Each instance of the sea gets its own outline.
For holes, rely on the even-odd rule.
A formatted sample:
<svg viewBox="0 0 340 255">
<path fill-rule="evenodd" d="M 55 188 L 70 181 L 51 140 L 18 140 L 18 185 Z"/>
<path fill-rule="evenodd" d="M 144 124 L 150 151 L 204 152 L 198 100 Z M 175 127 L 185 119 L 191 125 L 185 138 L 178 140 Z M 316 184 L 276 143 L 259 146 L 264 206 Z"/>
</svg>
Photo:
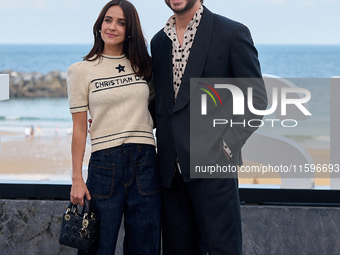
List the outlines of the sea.
<svg viewBox="0 0 340 255">
<path fill-rule="evenodd" d="M 340 76 L 340 45 L 255 45 L 258 51 L 262 74 L 271 75 L 294 80 L 298 83 L 302 80 L 317 80 L 321 82 L 313 82 L 302 85 L 311 92 L 310 109 L 312 116 L 309 121 L 301 121 L 296 128 L 285 128 L 278 122 L 275 128 L 271 127 L 261 127 L 265 130 L 296 139 L 306 139 L 324 142 L 324 146 L 328 146 L 330 138 L 330 113 L 329 100 L 330 96 L 329 79 L 334 76 Z M 68 106 L 67 98 L 53 98 L 23 99 L 11 98 L 12 99 L 0 102 L 0 131 L 15 131 L 23 134 L 26 126 L 38 128 L 44 131 L 44 135 L 53 136 L 57 130 L 63 134 L 67 134 L 72 126 L 72 121 Z M 55 70 L 65 72 L 72 63 L 80 61 L 91 50 L 91 45 L 0 45 L 0 73 L 7 70 L 22 72 L 38 72 L 45 74 Z M 15 137 L 2 136 L 2 141 L 9 139 L 15 139 Z"/>
</svg>

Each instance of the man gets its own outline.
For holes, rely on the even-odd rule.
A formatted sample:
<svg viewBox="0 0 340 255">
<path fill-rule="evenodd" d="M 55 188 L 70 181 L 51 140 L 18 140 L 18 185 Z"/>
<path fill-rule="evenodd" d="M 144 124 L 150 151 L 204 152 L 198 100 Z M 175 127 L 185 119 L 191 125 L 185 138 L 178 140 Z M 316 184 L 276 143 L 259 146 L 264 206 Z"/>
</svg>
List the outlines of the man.
<svg viewBox="0 0 340 255">
<path fill-rule="evenodd" d="M 238 193 L 238 182 L 236 178 L 202 179 L 190 179 L 190 78 L 204 77 L 251 78 L 257 78 L 261 82 L 256 82 L 252 85 L 253 89 L 254 107 L 258 109 L 265 109 L 267 105 L 267 99 L 256 51 L 249 31 L 244 25 L 212 13 L 207 8 L 202 6 L 203 0 L 165 0 L 166 4 L 173 10 L 174 16 L 169 19 L 165 27 L 154 36 L 151 42 L 151 51 L 153 60 L 155 89 L 156 96 L 155 100 L 150 106 L 150 111 L 153 115 L 156 127 L 157 146 L 161 176 L 162 187 L 163 255 L 186 255 L 205 254 L 205 246 L 210 255 L 242 254 L 242 243 L 240 209 Z M 255 128 L 235 129 L 229 128 L 222 133 L 223 138 L 220 142 L 216 155 L 218 162 L 234 166 L 242 163 L 240 152 L 243 145 Z M 208 143 L 207 147 L 212 149 L 213 145 Z"/>
</svg>

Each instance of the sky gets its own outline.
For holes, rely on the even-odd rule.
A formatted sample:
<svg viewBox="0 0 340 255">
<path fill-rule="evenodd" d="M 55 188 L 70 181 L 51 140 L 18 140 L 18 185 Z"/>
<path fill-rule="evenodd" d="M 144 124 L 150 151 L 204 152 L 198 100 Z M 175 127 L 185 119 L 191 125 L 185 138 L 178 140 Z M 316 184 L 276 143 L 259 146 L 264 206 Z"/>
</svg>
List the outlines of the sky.
<svg viewBox="0 0 340 255">
<path fill-rule="evenodd" d="M 245 24 L 250 29 L 255 44 L 340 44 L 340 0 L 204 0 L 204 4 L 207 8 L 216 13 Z M 109 1 L 97 0 L 0 0 L 0 44 L 93 44 L 92 27 L 101 9 Z M 172 14 L 171 10 L 167 7 L 163 0 L 130 0 L 135 6 L 139 14 L 146 39 L 149 42 L 154 34 L 163 27 L 167 20 Z"/>
</svg>

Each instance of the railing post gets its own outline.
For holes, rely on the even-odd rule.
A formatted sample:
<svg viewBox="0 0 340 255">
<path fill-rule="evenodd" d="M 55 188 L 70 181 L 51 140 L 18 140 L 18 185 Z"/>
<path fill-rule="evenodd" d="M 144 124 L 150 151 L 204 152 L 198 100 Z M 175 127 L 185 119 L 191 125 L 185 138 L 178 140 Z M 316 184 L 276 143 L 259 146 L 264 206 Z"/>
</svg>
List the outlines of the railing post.
<svg viewBox="0 0 340 255">
<path fill-rule="evenodd" d="M 9 99 L 9 75 L 7 74 L 0 74 L 0 101 L 7 100 Z M 1 152 L 1 130 L 0 132 L 0 154 Z"/>
<path fill-rule="evenodd" d="M 339 135 L 340 127 L 340 102 L 339 98 L 340 94 L 340 76 L 336 76 L 331 78 L 330 85 L 330 164 L 334 167 L 340 164 L 340 133 Z M 340 172 L 334 172 L 334 171 L 330 173 L 330 189 L 340 189 Z"/>
</svg>

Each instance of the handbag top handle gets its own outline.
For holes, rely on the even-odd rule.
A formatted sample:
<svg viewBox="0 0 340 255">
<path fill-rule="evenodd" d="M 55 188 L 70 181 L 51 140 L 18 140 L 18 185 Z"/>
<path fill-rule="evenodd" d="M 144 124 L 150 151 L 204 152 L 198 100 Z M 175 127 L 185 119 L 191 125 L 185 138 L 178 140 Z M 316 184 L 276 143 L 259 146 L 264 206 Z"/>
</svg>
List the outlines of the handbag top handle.
<svg viewBox="0 0 340 255">
<path fill-rule="evenodd" d="M 93 214 L 93 207 L 91 202 L 84 197 L 84 204 L 85 204 L 83 208 L 82 209 L 81 215 L 85 215 L 83 214 L 87 213 L 87 215 L 91 215 L 92 212 Z M 68 209 L 70 209 L 70 211 L 75 213 L 79 214 L 78 210 L 77 205 L 75 205 L 71 202 L 69 202 L 69 204 L 67 208 Z"/>
</svg>

